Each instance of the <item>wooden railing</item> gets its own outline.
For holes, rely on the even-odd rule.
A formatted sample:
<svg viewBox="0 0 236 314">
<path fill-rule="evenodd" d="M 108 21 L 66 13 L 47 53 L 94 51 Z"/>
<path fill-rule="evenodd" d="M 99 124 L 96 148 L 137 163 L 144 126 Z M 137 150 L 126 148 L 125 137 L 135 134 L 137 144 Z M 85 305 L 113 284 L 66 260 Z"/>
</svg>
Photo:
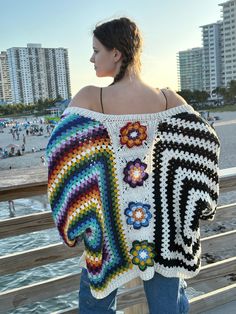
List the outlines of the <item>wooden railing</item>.
<svg viewBox="0 0 236 314">
<path fill-rule="evenodd" d="M 199 275 L 187 281 L 189 286 L 198 289 L 203 284 L 214 282 L 214 289 L 211 291 L 190 300 L 190 313 L 200 313 L 216 307 L 223 304 L 236 300 L 236 284 L 227 282 L 223 279 L 228 275 L 236 274 L 236 256 L 232 253 L 233 256 L 228 256 L 224 259 L 213 263 L 204 265 L 200 271 Z M 79 289 L 80 274 L 70 274 L 42 281 L 15 289 L 5 291 L 0 294 L 0 301 L 1 313 L 5 313 L 10 310 L 23 306 L 71 292 Z M 30 250 L 12 254 L 0 257 L 0 275 L 13 274 L 17 272 L 64 260 L 81 255 L 83 251 L 83 245 L 76 248 L 68 248 L 61 243 L 58 243 Z M 31 169 L 26 169 L 6 171 L 1 171 L 0 194 L 0 201 L 5 201 L 45 194 L 47 186 L 47 176 L 45 168 L 33 168 Z M 0 239 L 26 234 L 31 232 L 49 229 L 55 227 L 50 213 L 46 212 L 28 215 L 21 217 L 13 218 L 0 221 Z M 143 314 L 148 313 L 146 301 L 141 281 L 138 279 L 133 279 L 118 295 L 118 309 L 128 313 Z M 236 247 L 236 230 L 230 230 L 226 232 L 203 238 L 201 239 L 203 255 L 211 253 L 218 252 L 223 248 L 227 247 L 229 252 L 234 252 Z M 220 193 L 234 191 L 236 187 L 236 168 L 225 169 L 220 171 Z M 214 223 L 230 220 L 235 217 L 236 203 L 218 207 Z M 72 308 L 54 313 L 78 313 L 78 309 Z M 212 222 L 202 222 L 202 225 L 206 225 Z"/>
</svg>

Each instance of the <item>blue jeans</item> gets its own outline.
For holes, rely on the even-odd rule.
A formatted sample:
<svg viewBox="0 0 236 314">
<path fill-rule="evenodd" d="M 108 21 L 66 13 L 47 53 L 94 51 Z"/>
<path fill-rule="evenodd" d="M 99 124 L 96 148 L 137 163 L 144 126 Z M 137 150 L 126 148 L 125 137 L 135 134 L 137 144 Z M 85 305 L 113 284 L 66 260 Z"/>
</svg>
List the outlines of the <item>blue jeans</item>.
<svg viewBox="0 0 236 314">
<path fill-rule="evenodd" d="M 161 275 L 156 272 L 154 276 L 151 280 L 143 281 L 144 289 L 146 296 L 150 314 L 187 314 L 189 309 L 189 303 L 185 293 L 185 288 L 182 281 L 178 278 L 168 278 Z M 79 308 L 80 314 L 112 314 L 116 313 L 116 299 L 117 289 L 113 291 L 106 297 L 102 299 L 97 299 L 93 297 L 91 293 L 87 274 L 87 270 L 83 267 L 81 275 L 80 287 L 79 296 Z"/>
</svg>

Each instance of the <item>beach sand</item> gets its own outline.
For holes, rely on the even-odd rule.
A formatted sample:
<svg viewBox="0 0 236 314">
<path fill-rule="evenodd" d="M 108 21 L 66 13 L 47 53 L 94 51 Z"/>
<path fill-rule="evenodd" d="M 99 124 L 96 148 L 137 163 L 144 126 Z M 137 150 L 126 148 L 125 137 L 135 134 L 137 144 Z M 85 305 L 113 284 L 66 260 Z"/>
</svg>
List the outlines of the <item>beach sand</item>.
<svg viewBox="0 0 236 314">
<path fill-rule="evenodd" d="M 0 146 L 4 149 L 7 145 L 12 144 L 19 145 L 20 150 L 23 143 L 23 133 L 26 139 L 25 148 L 25 153 L 21 156 L 17 156 L 0 159 L 0 171 L 3 170 L 13 169 L 22 168 L 26 168 L 40 166 L 46 166 L 42 163 L 41 156 L 45 156 L 45 149 L 49 139 L 49 136 L 46 131 L 46 126 L 47 125 L 43 124 L 44 134 L 40 136 L 38 135 L 28 135 L 27 137 L 25 130 L 20 131 L 19 140 L 14 140 L 12 135 L 10 132 L 11 126 L 3 129 L 4 133 L 0 133 Z M 35 152 L 31 152 L 34 148 Z"/>
<path fill-rule="evenodd" d="M 220 138 L 221 142 L 220 169 L 222 169 L 236 166 L 236 112 L 216 112 L 211 114 L 213 116 L 218 116 L 221 120 L 217 120 L 214 124 L 216 131 Z M 0 159 L 0 171 L 9 169 L 24 168 L 39 166 L 45 166 L 42 162 L 40 157 L 43 156 L 45 157 L 45 149 L 49 139 L 49 137 L 46 133 L 46 125 L 43 125 L 44 131 L 44 135 L 41 136 L 33 135 L 26 136 L 26 148 L 24 156 L 10 157 L 4 159 Z M 16 144 L 21 146 L 23 143 L 23 132 L 25 135 L 25 131 L 21 131 L 20 136 L 20 141 L 13 140 L 12 136 L 10 132 L 10 127 L 4 129 L 4 133 L 0 133 L 0 147 L 5 148 L 9 144 Z M 36 152 L 32 153 L 32 148 L 36 148 Z"/>
</svg>

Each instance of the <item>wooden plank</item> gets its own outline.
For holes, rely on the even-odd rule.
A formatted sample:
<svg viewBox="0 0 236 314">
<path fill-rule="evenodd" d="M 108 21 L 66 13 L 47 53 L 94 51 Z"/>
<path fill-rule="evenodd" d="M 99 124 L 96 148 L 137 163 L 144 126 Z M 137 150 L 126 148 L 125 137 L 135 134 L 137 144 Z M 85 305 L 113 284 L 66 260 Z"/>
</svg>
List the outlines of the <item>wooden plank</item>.
<svg viewBox="0 0 236 314">
<path fill-rule="evenodd" d="M 13 190 L 6 190 L 0 191 L 0 201 L 5 201 L 12 200 L 34 196 L 42 195 L 47 193 L 47 185 L 43 183 L 36 185 L 26 187 L 28 188 L 23 187 L 20 185 L 16 188 Z"/>
<path fill-rule="evenodd" d="M 236 234 L 236 230 L 231 230 L 233 231 L 230 231 L 207 237 L 201 239 L 202 251 L 204 255 L 204 253 L 213 252 L 220 252 L 220 249 L 223 248 L 227 247 L 227 249 L 234 248 L 236 247 L 236 240 L 235 242 Z"/>
<path fill-rule="evenodd" d="M 41 195 L 47 193 L 47 169 L 44 167 L 34 167 L 36 168 L 17 169 L 7 170 L 1 171 L 0 190 L 0 201 L 7 201 L 11 199 L 23 198 L 36 195 Z"/>
<path fill-rule="evenodd" d="M 0 275 L 4 275 L 36 267 L 59 261 L 65 260 L 74 257 L 78 257 L 83 254 L 84 249 L 83 245 L 78 246 L 71 248 L 67 247 L 66 245 L 61 243 L 50 245 L 43 247 L 13 254 L 0 257 Z"/>
<path fill-rule="evenodd" d="M 236 167 L 231 167 L 233 168 L 228 168 L 219 170 L 219 175 L 220 193 L 228 192 L 230 191 L 234 191 L 236 187 Z"/>
<path fill-rule="evenodd" d="M 6 313 L 9 310 L 24 306 L 30 304 L 50 298 L 65 294 L 79 289 L 80 274 L 75 274 L 73 275 L 67 275 L 51 279 L 34 284 L 14 289 L 0 293 L 0 299 L 1 309 L 2 313 Z"/>
<path fill-rule="evenodd" d="M 17 169 L 5 170 L 1 171 L 0 191 L 9 190 L 13 190 L 18 187 L 21 186 L 21 188 L 27 188 L 31 186 L 32 185 L 39 185 L 46 184 L 47 182 L 47 168 L 45 167 L 34 167 L 32 168 L 25 168 Z"/>
<path fill-rule="evenodd" d="M 199 314 L 208 310 L 210 310 L 215 308 L 219 306 L 230 302 L 236 300 L 236 283 L 230 285 L 213 291 L 194 298 L 190 300 L 190 314 Z"/>
<path fill-rule="evenodd" d="M 14 218 L 12 218 L 0 221 L 0 239 L 3 239 L 7 237 L 16 236 L 36 231 L 39 231 L 55 227 L 51 212 L 47 211 L 48 212 L 37 213 L 23 216 Z"/>
<path fill-rule="evenodd" d="M 187 281 L 189 285 L 193 285 L 197 283 L 224 276 L 230 273 L 232 273 L 236 272 L 236 256 L 229 258 L 221 261 L 206 265 L 202 266 L 200 273 L 196 276 L 192 278 L 187 280 Z"/>
</svg>

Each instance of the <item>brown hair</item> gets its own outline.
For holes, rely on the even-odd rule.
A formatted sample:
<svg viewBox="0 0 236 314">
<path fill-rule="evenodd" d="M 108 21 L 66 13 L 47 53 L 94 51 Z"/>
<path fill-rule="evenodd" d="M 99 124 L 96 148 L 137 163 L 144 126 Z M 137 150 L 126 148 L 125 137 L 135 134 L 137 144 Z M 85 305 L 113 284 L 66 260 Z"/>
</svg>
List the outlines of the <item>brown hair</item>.
<svg viewBox="0 0 236 314">
<path fill-rule="evenodd" d="M 123 78 L 127 70 L 130 66 L 134 66 L 135 71 L 140 71 L 141 65 L 140 57 L 141 53 L 142 43 L 142 38 L 139 30 L 135 23 L 128 18 L 123 17 L 121 18 L 112 20 L 101 24 L 97 24 L 93 32 L 94 36 L 109 50 L 116 48 L 118 50 L 122 53 L 122 62 L 119 73 L 115 77 L 112 85 L 117 82 Z"/>
</svg>

